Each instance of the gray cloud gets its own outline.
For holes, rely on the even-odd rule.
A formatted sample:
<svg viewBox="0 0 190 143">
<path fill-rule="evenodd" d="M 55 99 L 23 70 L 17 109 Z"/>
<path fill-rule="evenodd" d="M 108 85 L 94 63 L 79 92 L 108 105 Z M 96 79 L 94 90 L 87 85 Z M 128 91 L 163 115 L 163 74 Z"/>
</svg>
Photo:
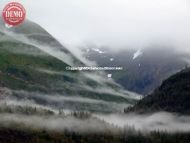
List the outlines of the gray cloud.
<svg viewBox="0 0 190 143">
<path fill-rule="evenodd" d="M 114 0 L 99 0 L 95 1 L 81 0 L 77 1 L 73 0 L 63 0 L 61 1 L 57 0 L 53 1 L 49 0 L 42 0 L 38 2 L 25 0 L 20 1 L 23 3 L 27 10 L 27 17 L 32 20 L 40 24 L 63 43 L 67 45 L 77 45 L 87 41 L 110 46 L 115 48 L 116 46 L 125 48 L 128 47 L 141 47 L 157 43 L 169 43 L 179 48 L 186 47 L 190 45 L 188 38 L 190 35 L 190 5 L 188 0 Z M 1 8 L 8 1 L 6 0 L 1 0 Z"/>
</svg>

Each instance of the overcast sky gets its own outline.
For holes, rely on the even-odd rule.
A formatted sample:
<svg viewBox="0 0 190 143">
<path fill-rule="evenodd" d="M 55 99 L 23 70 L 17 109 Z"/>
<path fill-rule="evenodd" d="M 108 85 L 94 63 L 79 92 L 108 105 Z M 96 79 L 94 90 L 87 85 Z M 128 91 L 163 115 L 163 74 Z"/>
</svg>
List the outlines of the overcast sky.
<svg viewBox="0 0 190 143">
<path fill-rule="evenodd" d="M 144 47 L 150 44 L 158 44 L 162 43 L 179 47 L 188 47 L 190 44 L 190 2 L 187 0 L 38 0 L 17 0 L 25 6 L 27 11 L 27 18 L 39 24 L 64 44 L 79 45 L 87 42 L 105 45 L 115 48 L 124 47 Z M 0 3 L 1 9 L 10 0 L 1 0 Z"/>
</svg>

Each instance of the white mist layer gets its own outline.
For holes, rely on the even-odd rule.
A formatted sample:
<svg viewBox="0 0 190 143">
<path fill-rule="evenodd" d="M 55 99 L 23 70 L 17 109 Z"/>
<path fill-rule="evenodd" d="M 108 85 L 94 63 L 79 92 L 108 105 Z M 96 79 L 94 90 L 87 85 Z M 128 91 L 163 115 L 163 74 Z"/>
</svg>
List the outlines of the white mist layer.
<svg viewBox="0 0 190 143">
<path fill-rule="evenodd" d="M 36 115 L 30 116 L 15 114 L 0 114 L 0 124 L 6 126 L 10 126 L 15 123 L 22 125 L 23 127 L 36 128 L 44 129 L 49 130 L 54 130 L 58 131 L 67 130 L 74 132 L 87 133 L 99 132 L 97 133 L 104 132 L 110 130 L 114 131 L 112 127 L 107 125 L 102 121 L 99 120 L 95 118 L 83 119 L 85 120 L 78 119 L 71 116 L 64 116 L 66 117 L 60 116 L 34 116 Z"/>
<path fill-rule="evenodd" d="M 95 127 L 100 125 L 103 121 L 102 127 L 98 129 L 98 131 L 103 131 L 109 128 L 107 125 L 113 125 L 110 128 L 118 129 L 117 128 L 128 130 L 132 129 L 139 130 L 144 132 L 157 131 L 165 131 L 174 133 L 175 132 L 190 132 L 190 116 L 186 115 L 180 115 L 172 113 L 164 112 L 159 112 L 151 114 L 137 114 L 133 113 L 129 114 L 101 114 L 95 113 L 97 114 L 92 114 L 93 119 L 83 120 L 73 118 L 75 117 L 63 118 L 58 115 L 60 108 L 54 108 L 49 105 L 41 105 L 37 104 L 34 100 L 27 100 L 27 97 L 19 100 L 12 98 L 7 96 L 12 92 L 8 90 L 1 90 L 1 94 L 2 94 L 1 98 L 0 107 L 6 106 L 12 108 L 14 112 L 14 106 L 18 106 L 23 108 L 28 107 L 53 111 L 54 115 L 49 115 L 48 117 L 31 115 L 27 115 L 27 116 L 14 113 L 10 114 L 4 114 L 0 113 L 0 118 L 1 124 L 10 124 L 13 122 L 26 124 L 28 126 L 33 126 L 42 128 L 53 129 L 68 129 L 72 131 L 83 131 L 87 132 L 91 127 L 91 131 L 97 131 Z M 56 97 L 46 96 L 41 96 L 48 101 L 53 100 L 63 102 L 66 100 L 78 102 L 87 102 L 92 104 L 96 103 L 100 103 L 100 101 L 92 100 L 87 99 L 83 98 L 69 98 L 54 96 Z M 65 110 L 63 107 L 62 111 L 68 115 L 74 111 L 71 110 Z M 111 106 L 115 105 L 112 103 L 107 103 Z M 73 130 L 73 126 L 75 126 L 75 130 Z M 32 94 L 27 96 L 33 96 Z M 69 120 L 71 121 L 69 125 Z M 107 124 L 104 126 L 105 122 Z M 34 95 L 37 97 L 38 95 Z"/>
<path fill-rule="evenodd" d="M 131 127 L 137 130 L 143 131 L 154 131 L 159 130 L 159 131 L 178 132 L 190 132 L 190 116 L 186 116 L 180 115 L 175 114 L 166 112 L 157 112 L 159 113 L 149 114 L 140 114 L 142 115 L 135 114 L 131 114 L 121 115 L 117 114 L 105 115 L 94 115 L 97 117 L 113 125 L 117 126 L 121 128 L 126 128 Z"/>
<path fill-rule="evenodd" d="M 73 116 L 70 116 L 70 112 L 66 115 L 49 115 L 43 116 L 33 115 L 29 115 L 2 113 L 0 115 L 0 119 L 1 125 L 8 126 L 10 126 L 15 123 L 24 125 L 24 126 L 28 127 L 52 130 L 67 130 L 65 129 L 75 132 L 82 132 L 87 133 L 98 132 L 102 132 L 110 131 L 118 133 L 116 132 L 119 130 L 129 131 L 142 131 L 143 133 L 147 133 L 153 131 L 162 131 L 171 133 L 182 132 L 190 132 L 190 116 L 179 116 L 175 114 L 163 112 L 159 112 L 154 114 L 146 115 L 140 115 L 136 114 L 126 115 L 98 115 L 92 114 L 92 117 L 80 119 Z"/>
</svg>

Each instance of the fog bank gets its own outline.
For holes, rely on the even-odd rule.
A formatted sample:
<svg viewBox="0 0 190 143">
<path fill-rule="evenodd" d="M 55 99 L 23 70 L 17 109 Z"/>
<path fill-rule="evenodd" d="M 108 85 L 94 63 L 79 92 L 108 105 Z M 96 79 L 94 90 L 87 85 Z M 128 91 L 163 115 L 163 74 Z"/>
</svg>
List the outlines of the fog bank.
<svg viewBox="0 0 190 143">
<path fill-rule="evenodd" d="M 156 112 L 158 113 L 150 114 L 131 114 L 121 115 L 117 114 L 105 115 L 95 115 L 99 118 L 106 121 L 106 122 L 117 126 L 123 128 L 133 127 L 134 129 L 144 131 L 142 132 L 151 131 L 156 131 L 154 130 L 173 132 L 189 132 L 190 130 L 190 116 L 178 115 L 173 113 L 163 112 Z"/>
</svg>

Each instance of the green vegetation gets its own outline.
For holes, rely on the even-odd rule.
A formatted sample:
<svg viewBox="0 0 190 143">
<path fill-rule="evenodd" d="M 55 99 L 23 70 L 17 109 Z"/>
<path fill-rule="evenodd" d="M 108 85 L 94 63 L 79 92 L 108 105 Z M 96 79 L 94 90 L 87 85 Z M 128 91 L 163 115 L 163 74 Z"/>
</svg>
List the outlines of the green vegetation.
<svg viewBox="0 0 190 143">
<path fill-rule="evenodd" d="M 4 32 L 5 33 L 0 34 L 0 87 L 5 87 L 12 90 L 21 91 L 26 91 L 26 93 L 41 94 L 41 96 L 50 95 L 59 95 L 68 97 L 72 98 L 77 97 L 81 97 L 103 101 L 106 101 L 106 103 L 102 102 L 93 104 L 85 102 L 69 101 L 64 101 L 65 104 L 52 101 L 52 105 L 62 108 L 77 110 L 86 110 L 95 112 L 96 110 L 104 112 L 104 110 L 109 111 L 120 111 L 124 109 L 119 109 L 117 105 L 113 107 L 110 103 L 109 107 L 108 106 L 107 102 L 111 102 L 118 104 L 121 103 L 132 104 L 136 103 L 136 100 L 130 99 L 115 94 L 118 93 L 124 94 L 120 92 L 120 87 L 113 83 L 108 81 L 102 83 L 98 83 L 97 81 L 87 77 L 82 73 L 78 71 L 67 71 L 66 68 L 69 65 L 45 52 L 41 50 L 37 47 L 15 39 L 14 37 Z M 10 29 L 12 31 L 16 33 L 21 33 L 25 36 L 29 38 L 28 40 L 33 40 L 42 45 L 49 46 L 53 48 L 57 51 L 63 52 L 71 57 L 76 65 L 81 65 L 82 63 L 78 60 L 68 51 L 55 39 L 48 33 L 39 26 L 35 24 L 28 21 L 24 25 Z M 34 98 L 33 96 L 27 97 L 25 98 L 29 98 L 39 104 L 51 104 L 45 100 L 47 99 Z M 13 96 L 19 99 L 25 97 L 24 93 L 22 96 L 14 93 Z M 98 91 L 99 88 L 105 89 L 105 92 L 101 92 Z M 106 92 L 113 89 L 114 93 Z"/>
<path fill-rule="evenodd" d="M 109 133 L 94 133 L 88 134 L 80 133 L 65 131 L 62 132 L 58 131 L 35 130 L 33 130 L 13 129 L 1 127 L 3 128 L 0 128 L 0 142 L 5 143 L 189 143 L 190 137 L 190 133 L 176 133 L 172 134 L 163 132 L 153 132 L 145 134 L 143 134 L 139 132 L 132 134 L 129 132 L 119 134 Z"/>
<path fill-rule="evenodd" d="M 163 82 L 161 86 L 154 91 L 153 94 L 149 95 L 140 101 L 133 107 L 129 109 L 126 109 L 126 112 L 130 111 L 143 112 L 151 112 L 162 111 L 175 112 L 183 114 L 190 114 L 190 69 L 188 68 L 172 76 Z"/>
<path fill-rule="evenodd" d="M 60 79 L 67 81 L 66 80 L 65 76 L 60 76 L 52 75 L 41 73 L 36 70 L 39 68 L 44 68 L 48 70 L 57 70 L 65 72 L 65 67 L 68 65 L 46 54 L 34 47 L 22 43 L 8 42 L 1 42 L 0 45 L 0 67 L 1 75 L 0 73 L 1 81 L 1 85 L 13 89 L 19 89 L 28 90 L 33 89 L 31 90 L 38 89 L 46 89 L 50 87 L 52 81 L 57 81 Z M 26 51 L 26 54 L 15 53 L 19 50 L 22 51 Z M 32 53 L 40 53 L 44 56 L 37 56 Z"/>
<path fill-rule="evenodd" d="M 0 42 L 0 86 L 7 87 L 12 89 L 33 91 L 37 91 L 49 93 L 63 93 L 71 95 L 75 94 L 79 94 L 84 97 L 90 97 L 94 99 L 102 99 L 106 101 L 125 102 L 130 102 L 130 100 L 110 94 L 100 94 L 92 91 L 88 91 L 81 88 L 80 90 L 75 89 L 68 85 L 73 83 L 77 85 L 77 84 L 81 84 L 79 82 L 80 73 L 71 71 L 66 71 L 65 68 L 68 65 L 51 56 L 47 54 L 35 47 L 23 43 L 17 42 L 12 42 Z M 93 88 L 100 86 L 97 82 L 83 77 L 84 82 L 85 80 L 87 85 Z M 43 69 L 51 71 L 59 72 L 62 74 L 51 74 L 47 72 L 40 71 L 39 69 Z M 107 87 L 110 86 L 116 88 L 114 85 L 108 83 Z"/>
<path fill-rule="evenodd" d="M 0 105 L 0 113 L 16 114 L 29 115 L 41 115 L 39 116 L 48 115 L 53 115 L 56 114 L 52 111 L 47 109 L 45 109 L 41 107 L 33 107 L 29 106 L 13 105 L 9 105 L 5 102 L 4 104 Z"/>
</svg>

